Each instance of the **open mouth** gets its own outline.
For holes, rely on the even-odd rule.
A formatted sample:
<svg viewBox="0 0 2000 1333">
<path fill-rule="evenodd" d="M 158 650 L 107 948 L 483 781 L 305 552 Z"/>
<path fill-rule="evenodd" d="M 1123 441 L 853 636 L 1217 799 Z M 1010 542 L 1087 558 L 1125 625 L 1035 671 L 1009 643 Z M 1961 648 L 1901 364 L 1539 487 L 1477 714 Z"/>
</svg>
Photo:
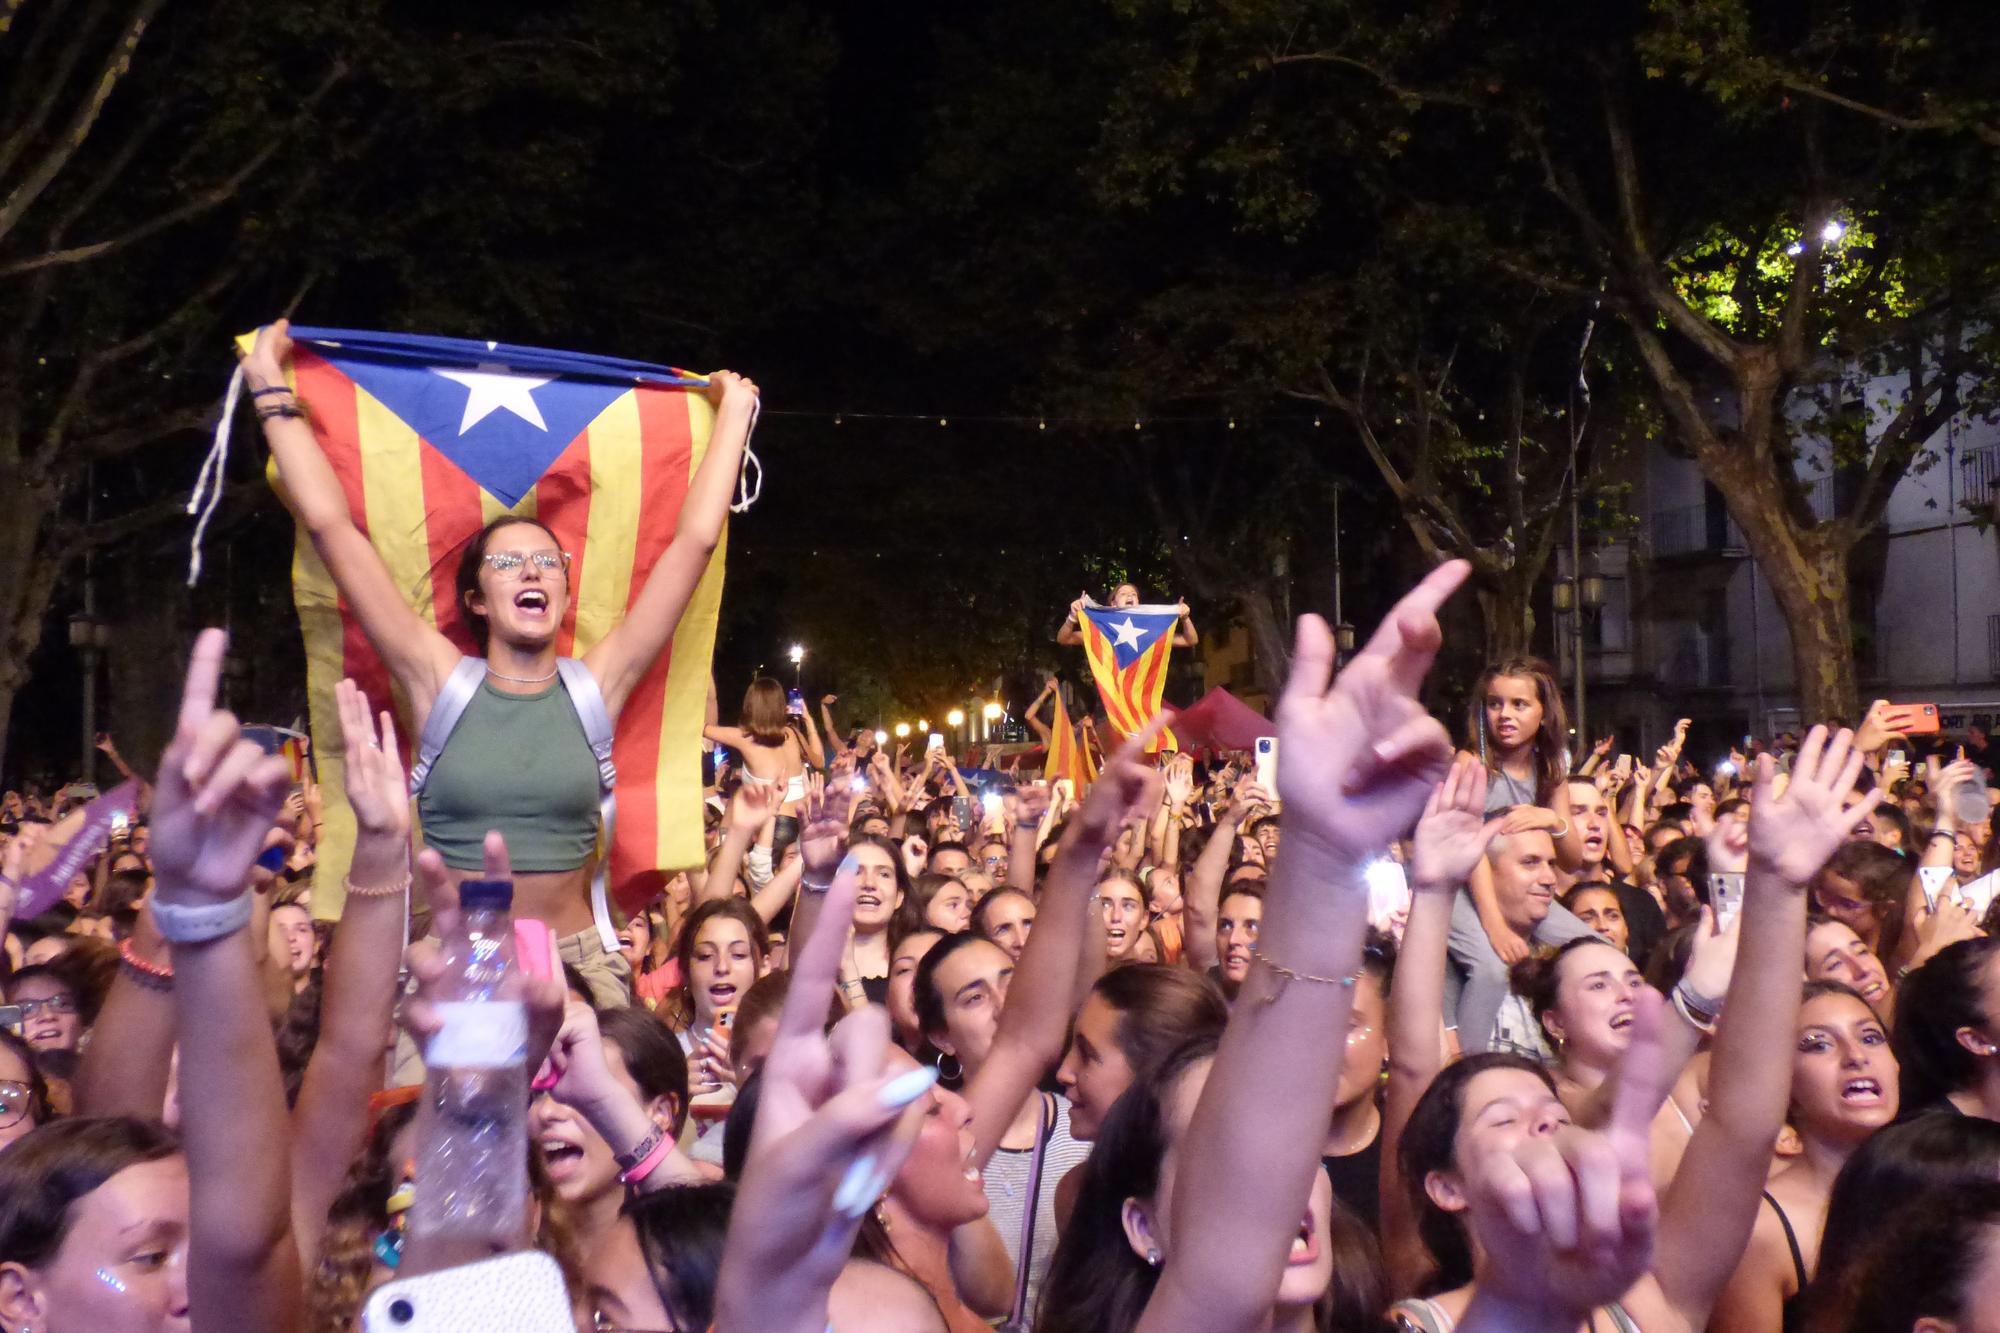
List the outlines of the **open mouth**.
<svg viewBox="0 0 2000 1333">
<path fill-rule="evenodd" d="M 1128 935 L 1125 928 L 1121 926 L 1107 927 L 1106 933 L 1108 942 L 1114 945 L 1122 944 Z"/>
<path fill-rule="evenodd" d="M 1288 1267 L 1313 1263 L 1319 1256 L 1319 1247 L 1311 1216 L 1309 1212 L 1302 1221 L 1299 1229 L 1291 1243 L 1287 1260 Z"/>
<path fill-rule="evenodd" d="M 546 593 L 535 589 L 525 589 L 518 593 L 514 600 L 515 607 L 522 612 L 532 615 L 545 615 L 549 608 L 549 600 Z"/>
<path fill-rule="evenodd" d="M 732 983 L 718 983 L 708 987 L 708 993 L 714 1006 L 718 1008 L 735 1002 L 739 989 Z"/>
<path fill-rule="evenodd" d="M 981 1169 L 973 1160 L 975 1149 L 967 1152 L 963 1165 L 963 1176 L 968 1182 L 983 1188 L 983 1177 Z"/>
<path fill-rule="evenodd" d="M 856 908 L 872 910 L 879 907 L 882 901 L 880 896 L 872 893 L 863 892 L 856 895 Z"/>
<path fill-rule="evenodd" d="M 1842 1085 L 1841 1098 L 1843 1102 L 1852 1105 L 1882 1105 L 1882 1086 L 1878 1079 L 1870 1077 L 1862 1077 L 1848 1080 Z"/>
<path fill-rule="evenodd" d="M 1609 1022 L 1610 1031 L 1619 1032 L 1627 1030 L 1633 1025 L 1634 1017 L 1632 1011 L 1626 1010 L 1613 1015 Z"/>
<path fill-rule="evenodd" d="M 540 1143 L 548 1173 L 553 1181 L 560 1182 L 566 1179 L 581 1166 L 583 1155 L 582 1147 L 565 1139 L 551 1134 L 540 1139 Z"/>
</svg>

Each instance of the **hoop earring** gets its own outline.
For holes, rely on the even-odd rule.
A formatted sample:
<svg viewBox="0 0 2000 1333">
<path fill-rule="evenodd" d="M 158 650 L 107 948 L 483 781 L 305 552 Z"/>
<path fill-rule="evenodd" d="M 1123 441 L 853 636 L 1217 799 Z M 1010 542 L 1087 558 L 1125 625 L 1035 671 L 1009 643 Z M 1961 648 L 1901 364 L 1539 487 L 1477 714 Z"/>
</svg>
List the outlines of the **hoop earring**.
<svg viewBox="0 0 2000 1333">
<path fill-rule="evenodd" d="M 963 1076 L 962 1064 L 953 1056 L 940 1051 L 936 1064 L 941 1082 L 958 1082 Z M 943 1062 L 948 1058 L 953 1060 L 954 1069 L 950 1072 L 944 1071 Z"/>
</svg>

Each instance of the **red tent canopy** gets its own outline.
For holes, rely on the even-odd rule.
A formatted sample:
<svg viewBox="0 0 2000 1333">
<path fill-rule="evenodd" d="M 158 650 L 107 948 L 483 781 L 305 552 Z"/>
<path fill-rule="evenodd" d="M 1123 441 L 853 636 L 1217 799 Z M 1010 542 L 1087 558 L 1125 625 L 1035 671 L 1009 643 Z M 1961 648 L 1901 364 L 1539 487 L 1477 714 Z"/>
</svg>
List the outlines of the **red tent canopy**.
<svg viewBox="0 0 2000 1333">
<path fill-rule="evenodd" d="M 1171 724 L 1183 749 L 1249 750 L 1259 736 L 1275 736 L 1275 725 L 1220 686 L 1212 689 L 1195 704 L 1174 714 Z"/>
</svg>

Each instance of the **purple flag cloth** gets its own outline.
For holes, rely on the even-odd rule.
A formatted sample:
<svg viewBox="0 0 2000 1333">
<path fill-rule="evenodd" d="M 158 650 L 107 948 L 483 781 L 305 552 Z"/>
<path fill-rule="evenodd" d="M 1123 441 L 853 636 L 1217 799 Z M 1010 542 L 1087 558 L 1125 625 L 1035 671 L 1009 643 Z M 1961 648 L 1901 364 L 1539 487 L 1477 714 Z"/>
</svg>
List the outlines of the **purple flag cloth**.
<svg viewBox="0 0 2000 1333">
<path fill-rule="evenodd" d="M 129 816 L 136 807 L 139 795 L 138 782 L 129 780 L 99 796 L 70 817 L 78 821 L 66 841 L 55 848 L 52 858 L 39 870 L 27 875 L 20 885 L 15 919 L 24 920 L 40 914 L 61 899 L 71 879 L 105 848 L 116 816 Z M 57 831 L 70 819 L 56 825 Z"/>
</svg>

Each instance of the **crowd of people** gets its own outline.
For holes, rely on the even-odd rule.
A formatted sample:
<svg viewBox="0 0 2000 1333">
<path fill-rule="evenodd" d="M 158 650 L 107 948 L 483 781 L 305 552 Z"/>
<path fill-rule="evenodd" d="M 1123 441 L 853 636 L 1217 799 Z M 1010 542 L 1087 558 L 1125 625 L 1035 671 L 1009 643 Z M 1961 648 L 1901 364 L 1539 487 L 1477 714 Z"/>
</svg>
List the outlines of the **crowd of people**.
<svg viewBox="0 0 2000 1333">
<path fill-rule="evenodd" d="M 1696 761 L 1689 727 L 1645 757 L 1602 741 L 1575 763 L 1557 684 L 1538 661 L 1497 662 L 1477 680 L 1458 741 L 1420 699 L 1462 564 L 1433 571 L 1337 671 L 1329 627 L 1305 616 L 1275 720 L 1275 776 L 1245 753 L 1147 753 L 1155 731 L 1122 739 L 1085 790 L 934 748 L 916 756 L 792 709 L 775 681 L 752 682 L 734 726 L 713 723 L 705 866 L 675 874 L 603 944 L 588 897 L 601 778 L 585 716 L 616 711 L 668 638 L 718 529 L 756 387 L 718 376 L 719 431 L 669 553 L 580 676 L 556 657 L 568 562 L 545 528 L 501 519 L 467 546 L 459 592 L 488 655 L 466 659 L 397 601 L 285 389 L 283 328 L 267 329 L 245 367 L 290 499 L 411 703 L 402 722 L 341 686 L 345 792 L 358 835 L 339 885 L 315 884 L 319 799 L 214 704 L 224 636 L 198 639 L 177 729 L 140 809 L 53 908 L 17 917 L 14 891 L 70 795 L 10 791 L 0 812 L 0 1329 L 33 1333 L 357 1329 L 372 1290 L 461 1263 L 424 1229 L 425 1062 L 444 1028 L 449 943 L 499 879 L 554 946 L 523 988 L 533 1095 L 517 1131 L 531 1207 L 489 1250 L 550 1256 L 576 1328 L 736 1332 L 1498 1330 L 1971 1330 L 2000 1328 L 2000 980 L 1992 922 L 1994 776 L 1962 753 L 1897 734 L 1890 711 Z"/>
</svg>

